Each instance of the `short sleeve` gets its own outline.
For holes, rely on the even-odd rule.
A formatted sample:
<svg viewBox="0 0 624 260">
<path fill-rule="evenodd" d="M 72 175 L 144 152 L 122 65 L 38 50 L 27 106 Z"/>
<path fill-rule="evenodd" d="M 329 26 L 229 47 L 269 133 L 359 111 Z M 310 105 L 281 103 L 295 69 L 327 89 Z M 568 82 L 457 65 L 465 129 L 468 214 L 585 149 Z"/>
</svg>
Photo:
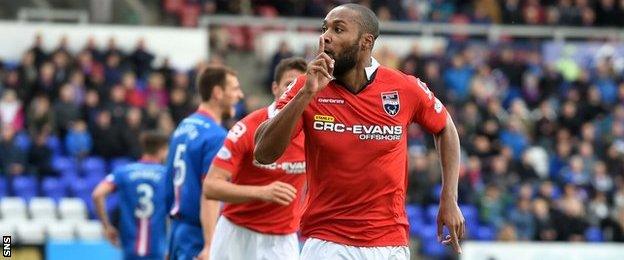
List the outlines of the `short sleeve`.
<svg viewBox="0 0 624 260">
<path fill-rule="evenodd" d="M 410 89 L 413 89 L 415 94 L 415 106 L 412 121 L 418 124 L 423 128 L 430 133 L 435 134 L 439 133 L 446 126 L 447 114 L 446 109 L 439 99 L 429 90 L 426 84 L 419 79 L 409 75 L 410 86 Z"/>
<path fill-rule="evenodd" d="M 120 186 L 120 182 L 121 180 L 117 173 L 118 172 L 114 172 L 109 174 L 104 178 L 103 182 L 111 185 L 116 188 L 119 186 Z"/>
<path fill-rule="evenodd" d="M 242 162 L 247 153 L 253 150 L 253 137 L 254 131 L 250 130 L 244 119 L 235 124 L 230 130 L 223 145 L 217 153 L 213 161 L 213 165 L 228 171 L 234 176 L 237 174 L 241 167 Z"/>
<path fill-rule="evenodd" d="M 288 87 L 287 89 L 282 95 L 277 102 L 276 107 L 278 111 L 284 108 L 297 94 L 305 84 L 306 80 L 306 75 L 301 75 L 294 80 Z M 303 125 L 303 121 L 299 118 L 291 136 L 291 139 L 294 139 L 302 131 Z"/>
<path fill-rule="evenodd" d="M 202 169 L 201 173 L 202 173 L 201 177 L 202 181 L 208 171 L 211 164 L 215 156 L 223 145 L 224 138 L 223 134 L 219 136 L 214 136 L 210 138 L 207 138 L 203 141 L 205 142 L 202 148 Z"/>
</svg>

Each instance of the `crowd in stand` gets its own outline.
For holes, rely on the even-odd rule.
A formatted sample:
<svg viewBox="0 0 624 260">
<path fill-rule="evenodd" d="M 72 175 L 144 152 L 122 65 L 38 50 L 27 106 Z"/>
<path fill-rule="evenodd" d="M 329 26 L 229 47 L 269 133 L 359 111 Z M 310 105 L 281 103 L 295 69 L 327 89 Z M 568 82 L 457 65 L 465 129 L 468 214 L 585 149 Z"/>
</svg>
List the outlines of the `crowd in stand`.
<svg viewBox="0 0 624 260">
<path fill-rule="evenodd" d="M 614 0 L 474 0 L 470 1 L 444 0 L 363 0 L 356 1 L 342 0 L 271 1 L 261 0 L 239 0 L 235 1 L 217 0 L 188 0 L 184 1 L 168 0 L 163 0 L 163 6 L 165 13 L 175 16 L 179 16 L 181 24 L 192 26 L 197 24 L 196 18 L 201 14 L 238 14 L 257 15 L 269 17 L 284 16 L 324 17 L 326 13 L 334 7 L 344 3 L 355 2 L 371 7 L 382 21 L 401 21 L 442 22 L 485 24 L 546 25 L 587 26 L 604 26 L 613 27 L 624 26 L 624 1 Z M 188 19 L 195 16 L 194 20 Z"/>
<path fill-rule="evenodd" d="M 389 49 L 379 46 L 374 56 L 383 64 L 420 77 L 445 104 L 455 120 L 462 142 L 462 165 L 460 175 L 459 201 L 463 205 L 471 205 L 477 209 L 478 226 L 491 227 L 499 240 L 600 240 L 624 242 L 624 87 L 622 67 L 612 58 L 606 57 L 585 68 L 575 63 L 546 63 L 540 51 L 472 45 L 430 53 L 421 53 L 416 45 L 406 57 L 397 57 Z M 0 177 L 7 178 L 23 175 L 54 176 L 59 174 L 50 164 L 56 152 L 49 145 L 52 138 L 60 141 L 63 155 L 78 159 L 94 155 L 108 159 L 120 157 L 135 158 L 139 155 L 137 137 L 142 130 L 157 129 L 170 133 L 183 117 L 194 111 L 197 103 L 192 84 L 196 69 L 178 72 L 165 61 L 153 68 L 155 58 L 140 40 L 133 52 L 123 53 L 112 38 L 105 48 L 99 48 L 93 39 L 80 51 L 74 54 L 68 50 L 63 39 L 55 50 L 49 51 L 42 49 L 42 39 L 38 36 L 32 47 L 23 54 L 20 61 L 4 61 L 0 71 Z M 423 208 L 437 203 L 440 178 L 440 170 L 430 136 L 414 126 L 408 131 L 410 156 L 408 203 Z M 296 55 L 284 46 L 279 58 Z M 20 144 L 20 136 L 28 136 L 29 145 Z M 199 64 L 197 68 L 221 61 L 215 60 Z"/>
</svg>

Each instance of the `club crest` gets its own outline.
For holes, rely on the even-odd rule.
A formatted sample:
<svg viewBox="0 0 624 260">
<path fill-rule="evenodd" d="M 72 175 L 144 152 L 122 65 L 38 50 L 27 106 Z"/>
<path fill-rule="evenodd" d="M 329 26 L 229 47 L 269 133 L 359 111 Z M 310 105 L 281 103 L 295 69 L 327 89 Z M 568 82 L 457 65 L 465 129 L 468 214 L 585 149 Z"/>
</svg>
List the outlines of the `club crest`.
<svg viewBox="0 0 624 260">
<path fill-rule="evenodd" d="M 389 92 L 385 92 L 381 93 L 382 105 L 384 110 L 388 115 L 393 116 L 397 115 L 399 111 L 400 107 L 400 104 L 398 91 L 393 91 Z"/>
</svg>

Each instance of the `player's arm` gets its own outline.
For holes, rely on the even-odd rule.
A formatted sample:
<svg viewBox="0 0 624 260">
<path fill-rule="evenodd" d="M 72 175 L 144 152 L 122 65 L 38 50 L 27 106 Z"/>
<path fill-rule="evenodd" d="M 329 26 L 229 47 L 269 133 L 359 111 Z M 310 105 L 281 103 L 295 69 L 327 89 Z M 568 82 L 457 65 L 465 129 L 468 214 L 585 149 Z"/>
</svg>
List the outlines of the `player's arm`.
<svg viewBox="0 0 624 260">
<path fill-rule="evenodd" d="M 292 185 L 282 182 L 276 181 L 268 185 L 262 186 L 240 185 L 230 182 L 232 173 L 227 170 L 217 166 L 212 165 L 207 176 L 204 181 L 203 186 L 203 193 L 206 199 L 213 200 L 217 200 L 229 203 L 242 203 L 254 200 L 261 200 L 276 203 L 282 205 L 289 205 L 295 199 L 297 190 Z"/>
<path fill-rule="evenodd" d="M 210 248 L 212 243 L 214 232 L 219 214 L 219 202 L 214 200 L 209 200 L 203 196 L 200 199 L 200 220 L 202 227 L 204 239 L 204 246 L 197 259 L 205 260 L 209 259 L 210 252 Z"/>
<path fill-rule="evenodd" d="M 315 60 L 308 64 L 306 75 L 306 80 L 303 86 L 282 109 L 278 115 L 260 125 L 256 131 L 255 136 L 255 145 L 254 156 L 257 161 L 263 164 L 269 164 L 275 162 L 283 153 L 289 144 L 297 126 L 306 107 L 313 99 L 316 94 L 327 85 L 332 78 L 331 74 L 333 70 L 334 61 L 324 52 L 324 41 L 322 37 L 319 40 L 319 53 Z"/>
<path fill-rule="evenodd" d="M 460 143 L 457 131 L 452 119 L 447 113 L 446 125 L 441 131 L 434 135 L 436 147 L 438 151 L 442 168 L 442 186 L 439 209 L 439 213 L 437 218 L 438 230 L 438 240 L 446 244 L 451 244 L 457 253 L 461 253 L 459 241 L 464 236 L 465 224 L 464 218 L 457 204 L 458 194 L 458 186 L 460 155 Z M 451 235 L 443 239 L 443 226 L 447 227 Z"/>
<path fill-rule="evenodd" d="M 106 200 L 107 196 L 115 190 L 115 186 L 111 181 L 104 180 L 97 185 L 92 194 L 93 201 L 96 208 L 96 212 L 103 225 L 106 238 L 115 246 L 119 246 L 118 232 L 110 222 L 108 214 L 106 210 Z"/>
</svg>

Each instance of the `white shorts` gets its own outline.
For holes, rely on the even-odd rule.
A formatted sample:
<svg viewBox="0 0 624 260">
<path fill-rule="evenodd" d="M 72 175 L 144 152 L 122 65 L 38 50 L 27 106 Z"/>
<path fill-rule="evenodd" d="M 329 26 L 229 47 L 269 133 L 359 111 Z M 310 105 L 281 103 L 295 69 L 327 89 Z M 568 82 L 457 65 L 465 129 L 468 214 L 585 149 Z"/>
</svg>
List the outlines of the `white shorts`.
<svg viewBox="0 0 624 260">
<path fill-rule="evenodd" d="M 210 251 L 210 260 L 273 260 L 299 260 L 299 243 L 296 233 L 285 235 L 271 235 L 259 233 L 240 226 L 233 223 L 223 216 L 221 216 L 216 225 Z"/>
<path fill-rule="evenodd" d="M 327 260 L 410 260 L 410 252 L 408 246 L 395 246 L 373 247 L 360 247 L 344 245 L 314 238 L 308 238 L 304 244 L 301 254 L 301 260 L 316 260 L 320 259 Z"/>
</svg>

